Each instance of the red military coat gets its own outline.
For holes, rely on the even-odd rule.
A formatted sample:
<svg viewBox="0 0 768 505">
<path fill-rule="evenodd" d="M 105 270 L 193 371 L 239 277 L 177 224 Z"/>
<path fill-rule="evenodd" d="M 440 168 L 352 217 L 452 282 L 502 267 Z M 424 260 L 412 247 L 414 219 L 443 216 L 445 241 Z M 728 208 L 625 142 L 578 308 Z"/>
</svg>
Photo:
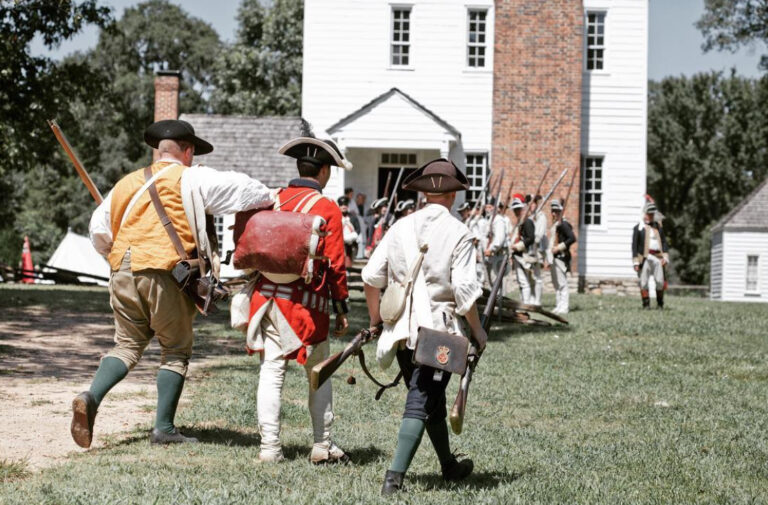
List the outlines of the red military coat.
<svg viewBox="0 0 768 505">
<path fill-rule="evenodd" d="M 314 263 L 318 273 L 312 283 L 306 285 L 302 278 L 287 284 L 281 284 L 276 292 L 274 283 L 263 277 L 258 282 L 251 298 L 250 317 L 253 318 L 265 304 L 272 300 L 303 345 L 300 349 L 285 357 L 303 364 L 307 358 L 306 346 L 318 344 L 328 338 L 330 327 L 329 313 L 332 306 L 336 313 L 347 313 L 346 300 L 348 296 L 341 212 L 336 203 L 326 198 L 319 199 L 308 213 L 325 218 L 327 235 L 318 251 L 318 256 L 328 257 L 328 262 L 318 260 Z M 321 190 L 320 186 L 314 181 L 306 179 L 295 179 L 290 182 L 288 187 L 279 193 L 282 211 L 292 211 L 303 200 L 305 194 Z"/>
</svg>

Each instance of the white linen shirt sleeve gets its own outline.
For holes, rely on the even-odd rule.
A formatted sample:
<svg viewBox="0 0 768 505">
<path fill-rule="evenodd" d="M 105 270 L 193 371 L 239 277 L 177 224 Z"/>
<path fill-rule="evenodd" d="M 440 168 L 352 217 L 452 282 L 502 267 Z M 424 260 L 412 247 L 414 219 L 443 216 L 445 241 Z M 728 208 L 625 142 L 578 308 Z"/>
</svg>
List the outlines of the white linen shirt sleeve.
<svg viewBox="0 0 768 505">
<path fill-rule="evenodd" d="M 186 170 L 184 176 L 192 188 L 198 191 L 202 197 L 206 214 L 215 215 L 229 214 L 259 208 L 268 207 L 274 203 L 277 190 L 268 188 L 258 180 L 254 179 L 243 173 L 231 171 L 219 171 L 203 165 L 195 165 Z"/>
<path fill-rule="evenodd" d="M 492 226 L 493 226 L 493 239 L 490 248 L 492 254 L 496 253 L 505 246 L 505 243 L 507 239 L 507 230 L 504 221 L 500 216 L 496 216 L 494 219 Z"/>
<path fill-rule="evenodd" d="M 451 268 L 451 287 L 456 305 L 456 312 L 462 316 L 466 314 L 477 300 L 482 294 L 482 287 L 477 276 L 475 256 L 474 255 L 475 251 L 472 245 L 471 235 L 467 234 L 462 239 L 454 250 L 452 255 Z"/>
<path fill-rule="evenodd" d="M 93 213 L 89 225 L 89 235 L 93 246 L 98 253 L 106 258 L 111 251 L 113 242 L 110 213 L 111 209 L 112 191 L 106 197 Z"/>
<path fill-rule="evenodd" d="M 364 268 L 362 269 L 361 276 L 364 283 L 379 289 L 385 288 L 388 284 L 388 263 L 387 252 L 389 245 L 390 238 L 392 234 L 388 232 L 374 250 L 374 251 Z"/>
</svg>

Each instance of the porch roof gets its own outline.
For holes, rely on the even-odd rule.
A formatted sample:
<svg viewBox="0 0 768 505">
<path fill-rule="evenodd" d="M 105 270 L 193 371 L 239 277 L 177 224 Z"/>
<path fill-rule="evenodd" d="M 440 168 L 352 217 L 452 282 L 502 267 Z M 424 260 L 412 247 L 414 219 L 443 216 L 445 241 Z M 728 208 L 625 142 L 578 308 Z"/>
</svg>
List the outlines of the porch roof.
<svg viewBox="0 0 768 505">
<path fill-rule="evenodd" d="M 393 87 L 327 128 L 327 133 L 344 147 L 401 148 L 421 149 L 426 148 L 438 149 L 442 152 L 448 152 L 450 143 L 460 144 L 462 138 L 460 131 L 419 102 L 399 89 Z"/>
</svg>

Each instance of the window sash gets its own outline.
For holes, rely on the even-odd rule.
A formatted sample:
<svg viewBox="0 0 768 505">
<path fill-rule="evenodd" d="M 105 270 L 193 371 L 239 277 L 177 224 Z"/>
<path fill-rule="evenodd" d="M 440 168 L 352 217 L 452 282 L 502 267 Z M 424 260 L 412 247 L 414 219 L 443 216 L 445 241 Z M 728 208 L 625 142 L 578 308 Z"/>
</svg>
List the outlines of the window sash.
<svg viewBox="0 0 768 505">
<path fill-rule="evenodd" d="M 487 163 L 487 153 L 473 153 L 465 155 L 465 163 L 466 175 L 469 182 L 469 189 L 467 193 L 467 200 L 474 202 L 480 195 L 485 185 L 488 176 Z"/>
<path fill-rule="evenodd" d="M 582 225 L 594 225 L 598 226 L 602 224 L 603 190 L 603 157 L 593 156 L 582 157 Z"/>
<path fill-rule="evenodd" d="M 585 35 L 586 55 L 586 66 L 587 70 L 604 70 L 605 38 L 605 12 L 587 12 L 585 27 L 586 31 Z"/>
<path fill-rule="evenodd" d="M 487 35 L 487 9 L 469 9 L 467 19 L 467 66 L 475 68 L 484 68 L 486 61 Z"/>
<path fill-rule="evenodd" d="M 392 17 L 390 43 L 391 50 L 390 61 L 391 65 L 396 66 L 408 66 L 410 63 L 410 18 L 411 8 L 401 7 L 392 7 Z"/>
<path fill-rule="evenodd" d="M 758 277 L 759 255 L 747 255 L 747 263 L 745 284 L 745 288 L 747 292 L 758 292 Z"/>
</svg>

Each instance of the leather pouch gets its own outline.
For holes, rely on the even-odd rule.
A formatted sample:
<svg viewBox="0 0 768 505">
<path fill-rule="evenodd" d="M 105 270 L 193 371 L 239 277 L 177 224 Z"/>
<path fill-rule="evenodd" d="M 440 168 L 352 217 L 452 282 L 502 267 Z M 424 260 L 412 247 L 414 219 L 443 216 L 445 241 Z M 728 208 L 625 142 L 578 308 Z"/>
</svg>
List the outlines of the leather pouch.
<svg viewBox="0 0 768 505">
<path fill-rule="evenodd" d="M 417 341 L 413 359 L 415 363 L 427 366 L 447 372 L 462 375 L 466 370 L 470 343 L 468 339 L 462 336 L 423 327 L 419 327 Z"/>
</svg>

